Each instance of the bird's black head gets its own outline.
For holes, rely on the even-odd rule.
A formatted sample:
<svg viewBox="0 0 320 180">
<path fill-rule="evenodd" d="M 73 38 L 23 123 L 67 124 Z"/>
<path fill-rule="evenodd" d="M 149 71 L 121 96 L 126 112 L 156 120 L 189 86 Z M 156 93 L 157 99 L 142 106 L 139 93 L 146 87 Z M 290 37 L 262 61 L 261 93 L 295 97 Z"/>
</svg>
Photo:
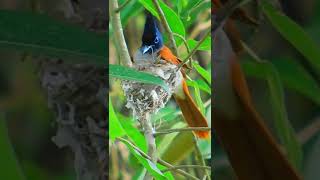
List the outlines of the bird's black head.
<svg viewBox="0 0 320 180">
<path fill-rule="evenodd" d="M 147 13 L 147 16 L 143 34 L 142 39 L 142 46 L 140 49 L 143 54 L 148 53 L 150 54 L 157 51 L 162 48 L 163 44 L 163 39 L 160 31 L 158 25 L 156 18 L 149 13 Z"/>
</svg>

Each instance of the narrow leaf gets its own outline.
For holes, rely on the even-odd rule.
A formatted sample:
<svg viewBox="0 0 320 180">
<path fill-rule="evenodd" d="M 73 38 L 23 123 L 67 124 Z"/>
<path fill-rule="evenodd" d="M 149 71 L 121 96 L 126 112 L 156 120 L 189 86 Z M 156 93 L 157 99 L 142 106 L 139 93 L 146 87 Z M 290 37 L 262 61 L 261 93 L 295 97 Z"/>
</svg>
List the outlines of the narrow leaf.
<svg viewBox="0 0 320 180">
<path fill-rule="evenodd" d="M 269 87 L 271 99 L 271 107 L 273 111 L 275 122 L 275 126 L 278 136 L 280 139 L 286 150 L 288 158 L 297 168 L 301 168 L 302 158 L 302 150 L 300 144 L 296 138 L 294 130 L 288 118 L 288 117 L 284 101 L 284 94 L 282 84 L 278 73 L 272 64 L 268 62 L 264 63 L 255 63 L 251 61 L 243 64 L 245 72 L 248 76 L 252 76 L 257 78 L 261 78 L 267 81 Z"/>
<path fill-rule="evenodd" d="M 129 150 L 137 159 L 148 171 L 151 175 L 157 179 L 162 180 L 166 180 L 166 178 L 162 172 L 157 168 L 156 164 L 155 164 L 148 159 L 144 158 L 131 144 L 124 140 L 120 139 L 122 143 L 123 143 L 127 146 Z"/>
<path fill-rule="evenodd" d="M 207 51 L 211 51 L 211 37 L 207 37 L 204 41 L 198 48 L 197 50 Z M 198 41 L 191 39 L 187 41 L 188 45 L 191 48 L 189 49 L 193 49 L 198 43 Z"/>
<path fill-rule="evenodd" d="M 133 125 L 133 122 L 131 118 L 124 117 L 123 115 L 118 114 L 119 120 L 119 121 L 126 132 L 126 133 L 128 136 L 139 148 L 140 149 L 144 152 L 147 153 L 147 148 L 146 141 L 144 136 L 138 129 L 138 128 Z"/>
<path fill-rule="evenodd" d="M 139 82 L 144 83 L 158 85 L 162 87 L 167 91 L 168 91 L 168 87 L 162 79 L 151 74 L 143 72 L 138 71 L 134 69 L 118 65 L 109 64 L 109 75 L 112 77 L 118 78 L 126 80 L 130 80 Z"/>
<path fill-rule="evenodd" d="M 197 63 L 195 62 L 193 62 L 193 66 L 200 75 L 210 84 L 211 84 L 211 74 Z"/>
<path fill-rule="evenodd" d="M 77 58 L 77 61 L 86 59 L 90 59 L 90 63 L 101 64 L 106 64 L 107 55 L 108 49 L 107 51 L 106 35 L 97 35 L 96 33 L 90 32 L 78 27 L 67 25 L 48 17 L 48 16 L 26 12 L 0 10 L 0 48 L 31 52 L 36 54 L 52 56 L 68 59 L 68 57 L 73 58 Z"/>
<path fill-rule="evenodd" d="M 265 0 L 263 2 L 263 10 L 266 15 L 270 21 L 279 33 L 297 49 L 314 67 L 319 73 L 320 71 L 320 49 L 317 44 L 313 41 L 303 29 L 302 27 L 301 27 L 292 20 L 280 12 L 275 9 L 272 5 Z"/>
<path fill-rule="evenodd" d="M 109 137 L 113 142 L 117 137 L 121 137 L 126 134 L 126 133 L 122 127 L 115 113 L 111 100 L 109 98 Z"/>
<path fill-rule="evenodd" d="M 298 92 L 307 97 L 312 101 L 320 105 L 320 88 L 317 82 L 313 78 L 302 66 L 292 59 L 291 60 L 283 59 L 279 59 L 272 61 L 272 62 L 279 73 L 280 78 L 287 88 L 292 89 Z"/>
</svg>

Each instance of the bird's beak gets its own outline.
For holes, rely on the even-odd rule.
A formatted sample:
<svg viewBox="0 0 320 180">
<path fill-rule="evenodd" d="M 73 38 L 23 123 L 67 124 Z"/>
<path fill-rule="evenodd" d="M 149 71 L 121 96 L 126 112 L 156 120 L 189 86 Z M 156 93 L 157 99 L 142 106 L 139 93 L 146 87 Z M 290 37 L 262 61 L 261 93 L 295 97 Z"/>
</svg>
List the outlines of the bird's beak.
<svg viewBox="0 0 320 180">
<path fill-rule="evenodd" d="M 142 46 L 141 49 L 142 54 L 144 54 L 149 51 L 149 48 L 150 50 L 151 46 Z"/>
</svg>

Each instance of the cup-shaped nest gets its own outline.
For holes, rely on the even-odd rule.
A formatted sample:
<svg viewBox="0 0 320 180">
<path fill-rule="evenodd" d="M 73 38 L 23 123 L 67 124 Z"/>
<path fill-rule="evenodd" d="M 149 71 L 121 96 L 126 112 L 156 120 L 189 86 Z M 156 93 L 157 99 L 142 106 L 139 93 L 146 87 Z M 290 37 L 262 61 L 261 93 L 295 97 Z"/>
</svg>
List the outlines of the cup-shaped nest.
<svg viewBox="0 0 320 180">
<path fill-rule="evenodd" d="M 178 70 L 178 66 L 171 64 L 161 60 L 157 63 L 145 63 L 132 66 L 136 69 L 136 70 L 152 74 L 161 78 L 165 82 L 168 87 L 168 90 L 163 89 L 160 85 L 149 84 L 133 81 L 126 80 L 122 81 L 122 87 L 124 91 L 127 101 L 126 107 L 133 110 L 133 116 L 139 120 L 141 116 L 148 114 L 153 114 L 157 113 L 160 109 L 164 107 L 169 100 L 172 94 L 178 85 L 181 85 L 183 77 L 181 72 Z"/>
</svg>

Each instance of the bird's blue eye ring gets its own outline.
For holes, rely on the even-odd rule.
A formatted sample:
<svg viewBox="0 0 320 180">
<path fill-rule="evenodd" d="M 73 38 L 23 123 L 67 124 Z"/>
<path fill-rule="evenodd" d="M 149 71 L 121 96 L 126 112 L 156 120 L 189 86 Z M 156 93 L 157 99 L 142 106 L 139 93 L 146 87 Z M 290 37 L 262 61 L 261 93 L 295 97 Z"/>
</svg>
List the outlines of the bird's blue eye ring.
<svg viewBox="0 0 320 180">
<path fill-rule="evenodd" d="M 159 42 L 159 38 L 157 36 L 154 41 L 154 43 L 158 43 Z"/>
</svg>

